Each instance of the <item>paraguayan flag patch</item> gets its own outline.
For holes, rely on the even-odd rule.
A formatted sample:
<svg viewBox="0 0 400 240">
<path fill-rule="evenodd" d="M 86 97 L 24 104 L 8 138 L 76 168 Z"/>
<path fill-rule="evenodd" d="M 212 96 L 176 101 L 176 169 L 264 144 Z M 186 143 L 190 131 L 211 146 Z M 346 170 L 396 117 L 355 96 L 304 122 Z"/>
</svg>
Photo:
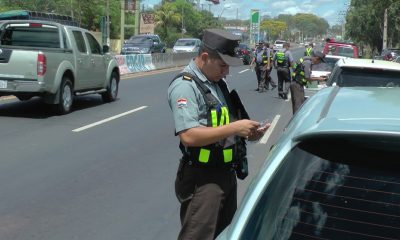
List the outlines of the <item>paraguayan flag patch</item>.
<svg viewBox="0 0 400 240">
<path fill-rule="evenodd" d="M 179 98 L 177 101 L 177 106 L 178 108 L 182 108 L 187 106 L 187 99 L 183 98 Z"/>
</svg>

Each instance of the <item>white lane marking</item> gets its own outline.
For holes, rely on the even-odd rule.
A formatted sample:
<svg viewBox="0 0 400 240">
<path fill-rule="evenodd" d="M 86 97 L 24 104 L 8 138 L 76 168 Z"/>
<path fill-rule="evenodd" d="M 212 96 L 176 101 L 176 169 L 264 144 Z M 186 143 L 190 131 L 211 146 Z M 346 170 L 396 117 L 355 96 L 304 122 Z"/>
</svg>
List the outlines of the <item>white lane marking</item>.
<svg viewBox="0 0 400 240">
<path fill-rule="evenodd" d="M 105 119 L 99 121 L 82 127 L 72 130 L 74 132 L 80 132 L 98 125 L 111 121 L 124 116 L 135 112 L 144 109 L 148 107 L 146 106 L 141 106 L 141 107 L 125 112 Z"/>
<path fill-rule="evenodd" d="M 246 69 L 241 71 L 238 73 L 240 74 L 244 72 L 249 71 L 249 69 Z"/>
<path fill-rule="evenodd" d="M 259 144 L 266 144 L 268 140 L 276 125 L 280 118 L 280 115 L 276 115 L 273 120 L 270 126 L 265 133 L 263 137 L 259 140 Z"/>
</svg>

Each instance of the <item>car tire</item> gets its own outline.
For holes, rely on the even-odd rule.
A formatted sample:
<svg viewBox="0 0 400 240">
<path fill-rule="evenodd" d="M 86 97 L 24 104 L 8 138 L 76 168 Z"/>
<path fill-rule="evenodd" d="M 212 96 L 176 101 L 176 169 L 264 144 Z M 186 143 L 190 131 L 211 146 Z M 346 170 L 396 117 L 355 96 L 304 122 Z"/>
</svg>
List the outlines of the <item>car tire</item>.
<svg viewBox="0 0 400 240">
<path fill-rule="evenodd" d="M 69 77 L 65 76 L 64 76 L 61 83 L 59 91 L 59 101 L 57 105 L 56 103 L 56 110 L 58 114 L 63 115 L 68 113 L 71 111 L 73 102 L 73 85 Z"/>
<path fill-rule="evenodd" d="M 119 85 L 119 81 L 117 73 L 113 72 L 112 71 L 109 82 L 106 89 L 106 92 L 105 92 L 101 94 L 103 102 L 111 102 L 116 100 L 117 98 Z"/>
<path fill-rule="evenodd" d="M 17 98 L 21 101 L 26 101 L 30 100 L 33 96 L 31 95 L 16 95 Z"/>
</svg>

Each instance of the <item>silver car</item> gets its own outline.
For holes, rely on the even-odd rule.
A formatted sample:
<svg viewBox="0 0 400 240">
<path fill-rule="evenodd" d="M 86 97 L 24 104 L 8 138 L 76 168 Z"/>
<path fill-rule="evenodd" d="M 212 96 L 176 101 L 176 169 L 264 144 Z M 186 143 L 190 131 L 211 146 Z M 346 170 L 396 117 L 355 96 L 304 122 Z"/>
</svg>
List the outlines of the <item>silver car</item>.
<svg viewBox="0 0 400 240">
<path fill-rule="evenodd" d="M 232 222 L 217 239 L 221 240 L 314 239 L 398 239 L 400 234 L 400 119 L 399 88 L 388 88 L 366 87 L 344 88 L 336 86 L 323 89 L 307 100 L 303 106 L 290 122 L 285 132 L 270 153 L 258 174 L 253 180 Z"/>
<path fill-rule="evenodd" d="M 186 52 L 198 52 L 201 42 L 201 40 L 196 38 L 181 38 L 177 40 L 173 48 L 173 53 Z"/>
</svg>

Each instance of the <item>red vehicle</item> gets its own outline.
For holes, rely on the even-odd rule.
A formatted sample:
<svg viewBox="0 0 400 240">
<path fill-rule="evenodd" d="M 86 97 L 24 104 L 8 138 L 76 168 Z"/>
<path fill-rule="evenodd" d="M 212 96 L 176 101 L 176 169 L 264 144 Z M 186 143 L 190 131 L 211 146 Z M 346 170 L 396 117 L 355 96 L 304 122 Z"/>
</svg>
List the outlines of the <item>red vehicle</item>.
<svg viewBox="0 0 400 240">
<path fill-rule="evenodd" d="M 322 52 L 328 55 L 344 56 L 347 57 L 358 58 L 360 55 L 360 53 L 357 45 L 353 43 L 343 42 L 337 42 L 333 39 L 327 39 L 326 43 Z"/>
</svg>

